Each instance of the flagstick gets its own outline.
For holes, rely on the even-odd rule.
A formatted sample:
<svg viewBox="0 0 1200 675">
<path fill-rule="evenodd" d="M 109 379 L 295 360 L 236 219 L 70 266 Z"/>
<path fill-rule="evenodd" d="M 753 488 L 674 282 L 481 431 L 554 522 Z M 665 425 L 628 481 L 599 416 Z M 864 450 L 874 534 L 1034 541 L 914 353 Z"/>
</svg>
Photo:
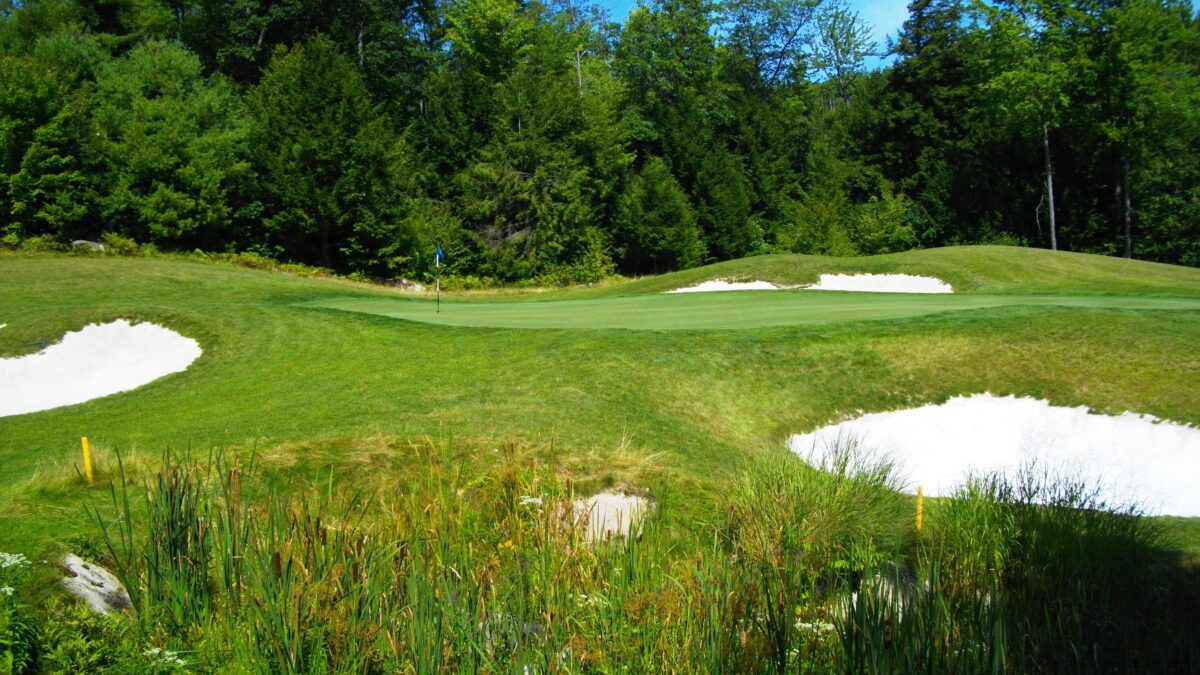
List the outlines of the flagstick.
<svg viewBox="0 0 1200 675">
<path fill-rule="evenodd" d="M 437 308 L 436 312 L 440 315 L 440 255 L 436 257 L 435 266 L 436 271 L 435 282 L 435 286 L 437 298 Z"/>
</svg>

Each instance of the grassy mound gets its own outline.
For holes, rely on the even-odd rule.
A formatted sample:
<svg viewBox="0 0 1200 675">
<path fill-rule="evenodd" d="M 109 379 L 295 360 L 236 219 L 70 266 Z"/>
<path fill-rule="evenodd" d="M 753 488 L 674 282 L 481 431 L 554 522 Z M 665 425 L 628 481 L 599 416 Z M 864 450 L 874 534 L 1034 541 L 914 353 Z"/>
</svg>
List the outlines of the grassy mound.
<svg viewBox="0 0 1200 675">
<path fill-rule="evenodd" d="M 761 280 L 783 285 L 803 285 L 815 283 L 821 274 L 906 274 L 935 277 L 952 285 L 956 293 L 1005 294 L 1111 294 L 1200 295 L 1200 270 L 1183 267 L 1097 255 L 1003 246 L 964 246 L 916 250 L 895 254 L 861 257 L 838 257 L 799 255 L 771 255 L 739 259 L 607 287 L 602 293 L 655 293 L 691 286 L 708 279 Z"/>
</svg>

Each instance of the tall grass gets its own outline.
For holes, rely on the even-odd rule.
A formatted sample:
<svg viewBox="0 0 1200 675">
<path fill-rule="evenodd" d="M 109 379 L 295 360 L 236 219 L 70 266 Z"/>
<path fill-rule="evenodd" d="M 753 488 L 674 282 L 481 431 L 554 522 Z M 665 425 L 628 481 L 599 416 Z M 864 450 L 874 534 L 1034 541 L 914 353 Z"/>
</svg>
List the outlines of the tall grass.
<svg viewBox="0 0 1200 675">
<path fill-rule="evenodd" d="M 401 488 L 353 492 L 326 483 L 283 494 L 267 487 L 254 466 L 217 451 L 203 457 L 167 453 L 158 471 L 138 485 L 117 475 L 108 507 L 90 509 L 136 605 L 125 644 L 175 649 L 201 670 L 275 673 L 344 672 L 763 672 L 987 672 L 1184 671 L 1197 665 L 1195 581 L 1162 561 L 1154 529 L 1133 510 L 1113 511 L 1082 486 L 1031 471 L 1012 482 L 999 476 L 979 477 L 928 510 L 926 531 L 913 530 L 910 500 L 896 491 L 890 467 L 847 445 L 821 471 L 784 452 L 754 459 L 718 501 L 724 506 L 711 524 L 679 523 L 663 495 L 637 536 L 589 543 L 583 522 L 573 510 L 573 486 L 515 446 L 492 465 L 467 469 L 443 448 L 418 443 L 411 450 L 420 479 Z"/>
<path fill-rule="evenodd" d="M 1195 571 L 1172 565 L 1153 521 L 1143 518 L 1135 506 L 1106 504 L 1095 488 L 1030 465 L 1011 478 L 1000 475 L 977 476 L 932 510 L 928 531 L 922 535 L 914 555 L 916 574 L 909 583 L 875 583 L 862 588 L 842 632 L 852 670 L 861 672 L 1050 673 L 1141 672 L 1195 672 L 1200 665 L 1200 647 L 1193 638 L 1200 626 Z"/>
</svg>

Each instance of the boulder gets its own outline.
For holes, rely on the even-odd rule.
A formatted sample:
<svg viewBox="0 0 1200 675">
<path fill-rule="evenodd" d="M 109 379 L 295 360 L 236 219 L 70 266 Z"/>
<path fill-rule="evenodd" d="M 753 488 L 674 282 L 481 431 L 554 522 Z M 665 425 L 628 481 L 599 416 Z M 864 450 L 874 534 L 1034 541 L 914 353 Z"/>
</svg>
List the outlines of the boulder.
<svg viewBox="0 0 1200 675">
<path fill-rule="evenodd" d="M 651 501 L 642 497 L 621 492 L 604 492 L 582 500 L 575 501 L 572 509 L 576 525 L 582 528 L 585 540 L 591 542 L 607 541 L 617 537 L 640 537 L 642 521 L 653 508 Z"/>
<path fill-rule="evenodd" d="M 84 601 L 95 611 L 105 614 L 130 608 L 132 604 L 128 594 L 119 580 L 105 568 L 85 560 L 77 556 L 69 554 L 63 559 L 63 566 L 70 575 L 62 579 L 60 583 L 68 593 Z"/>
<path fill-rule="evenodd" d="M 71 242 L 72 248 L 86 248 L 92 251 L 99 252 L 105 251 L 105 247 L 103 243 L 86 240 L 74 240 Z"/>
</svg>

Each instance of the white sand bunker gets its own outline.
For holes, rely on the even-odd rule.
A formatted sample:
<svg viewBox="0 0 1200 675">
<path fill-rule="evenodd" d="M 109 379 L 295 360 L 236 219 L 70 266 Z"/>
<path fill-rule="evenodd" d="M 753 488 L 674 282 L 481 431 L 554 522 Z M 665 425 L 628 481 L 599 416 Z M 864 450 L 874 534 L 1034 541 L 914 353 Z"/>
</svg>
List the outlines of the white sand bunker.
<svg viewBox="0 0 1200 675">
<path fill-rule="evenodd" d="M 1128 412 L 1118 416 L 1090 415 L 1087 408 L 1056 407 L 1043 400 L 979 394 L 952 398 L 943 404 L 865 416 L 789 438 L 789 448 L 816 466 L 825 465 L 838 447 L 855 442 L 861 450 L 876 452 L 895 462 L 897 472 L 910 488 L 923 487 L 927 494 L 947 497 L 972 473 L 1002 472 L 1010 477 L 1032 461 L 1050 471 L 1099 489 L 1099 497 L 1111 505 L 1139 504 L 1149 513 L 1200 518 L 1200 492 L 1195 481 L 1200 472 L 1200 429 Z"/>
<path fill-rule="evenodd" d="M 652 509 L 651 502 L 639 496 L 613 492 L 604 492 L 585 499 L 574 501 L 573 510 L 577 524 L 582 527 L 585 539 L 592 542 L 609 540 L 615 537 L 638 536 L 640 532 L 643 519 Z"/>
<path fill-rule="evenodd" d="M 781 287 L 767 281 L 754 281 L 740 282 L 719 279 L 702 282 L 698 285 L 667 291 L 667 293 L 717 292 L 724 291 L 759 290 L 777 290 Z"/>
<path fill-rule="evenodd" d="M 850 291 L 888 293 L 916 293 L 920 294 L 943 293 L 953 293 L 952 287 L 939 279 L 932 277 L 903 274 L 822 274 L 818 283 L 803 287 L 813 290 Z"/>
<path fill-rule="evenodd" d="M 149 323 L 131 324 L 125 320 L 117 320 L 109 323 L 88 325 L 79 331 L 66 333 L 60 342 L 32 355 L 0 360 L 0 417 L 28 413 L 81 403 L 93 399 L 137 388 L 168 374 L 183 371 L 202 354 L 198 342 L 163 327 Z"/>
</svg>

